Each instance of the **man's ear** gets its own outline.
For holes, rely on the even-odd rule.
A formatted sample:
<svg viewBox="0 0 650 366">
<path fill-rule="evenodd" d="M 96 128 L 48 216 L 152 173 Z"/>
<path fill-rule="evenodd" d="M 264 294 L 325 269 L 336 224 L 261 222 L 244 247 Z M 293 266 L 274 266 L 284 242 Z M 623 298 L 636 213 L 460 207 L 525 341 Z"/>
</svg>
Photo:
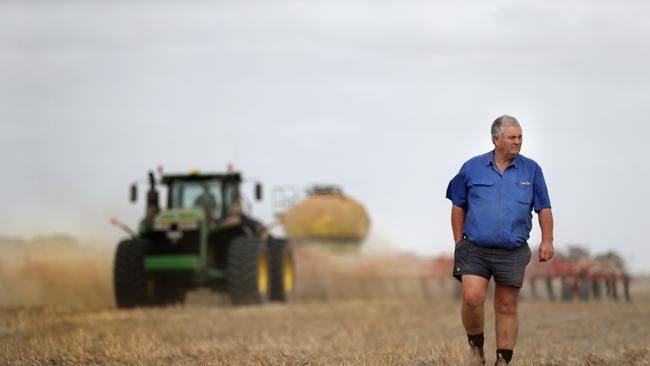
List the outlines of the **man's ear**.
<svg viewBox="0 0 650 366">
<path fill-rule="evenodd" d="M 496 146 L 496 142 L 497 138 L 496 136 L 492 136 L 492 141 L 495 146 Z"/>
</svg>

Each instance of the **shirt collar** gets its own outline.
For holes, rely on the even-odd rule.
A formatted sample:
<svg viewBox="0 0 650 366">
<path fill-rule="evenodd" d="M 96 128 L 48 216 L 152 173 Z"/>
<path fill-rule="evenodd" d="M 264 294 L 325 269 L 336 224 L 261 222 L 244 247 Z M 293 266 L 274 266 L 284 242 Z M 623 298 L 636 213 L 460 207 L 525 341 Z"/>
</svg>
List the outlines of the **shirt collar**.
<svg viewBox="0 0 650 366">
<path fill-rule="evenodd" d="M 483 156 L 485 157 L 484 161 L 485 165 L 490 166 L 488 165 L 493 164 L 494 160 L 494 150 L 493 150 Z"/>
<path fill-rule="evenodd" d="M 521 159 L 520 154 L 517 154 L 517 155 L 513 160 L 511 163 L 512 166 L 516 168 L 517 168 L 518 163 Z"/>
<path fill-rule="evenodd" d="M 494 149 L 487 154 L 485 156 L 485 165 L 489 166 L 491 164 L 496 165 L 494 162 Z M 517 168 L 518 163 L 521 159 L 521 157 L 519 153 L 513 160 L 509 166 L 513 166 L 513 167 Z"/>
</svg>

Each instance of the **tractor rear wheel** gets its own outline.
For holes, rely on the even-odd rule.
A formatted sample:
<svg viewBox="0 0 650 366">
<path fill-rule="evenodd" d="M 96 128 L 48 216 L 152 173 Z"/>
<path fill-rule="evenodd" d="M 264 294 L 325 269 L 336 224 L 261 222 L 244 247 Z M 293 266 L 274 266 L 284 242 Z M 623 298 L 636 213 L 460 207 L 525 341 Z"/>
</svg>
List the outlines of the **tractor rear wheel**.
<svg viewBox="0 0 650 366">
<path fill-rule="evenodd" d="M 116 303 L 119 308 L 131 308 L 141 306 L 149 305 L 148 287 L 147 289 L 148 281 L 144 266 L 144 258 L 149 246 L 149 242 L 139 239 L 129 239 L 119 243 L 115 256 L 114 269 L 114 287 Z"/>
<path fill-rule="evenodd" d="M 226 266 L 226 276 L 227 288 L 233 303 L 237 305 L 258 304 L 267 302 L 269 298 L 270 283 L 269 268 L 269 256 L 267 247 L 264 242 L 258 238 L 241 236 L 242 237 L 235 237 L 229 244 Z"/>
<path fill-rule="evenodd" d="M 271 264 L 270 268 L 271 278 L 271 290 L 270 295 L 272 300 L 284 302 L 288 302 L 293 298 L 295 286 L 295 270 L 292 247 L 288 240 L 281 239 L 271 239 L 269 242 L 270 260 Z"/>
</svg>

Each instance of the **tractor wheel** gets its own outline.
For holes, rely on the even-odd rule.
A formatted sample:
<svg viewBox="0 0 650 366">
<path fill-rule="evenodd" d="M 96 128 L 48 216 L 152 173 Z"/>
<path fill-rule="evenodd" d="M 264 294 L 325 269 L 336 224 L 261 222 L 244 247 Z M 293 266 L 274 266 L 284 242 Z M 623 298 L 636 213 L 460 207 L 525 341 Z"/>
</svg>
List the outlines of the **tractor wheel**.
<svg viewBox="0 0 650 366">
<path fill-rule="evenodd" d="M 255 304 L 259 304 L 267 302 L 269 298 L 270 287 L 269 258 L 267 246 L 257 237 L 235 237 L 229 244 L 226 267 L 226 280 L 228 291 L 234 304 L 238 305 Z"/>
<path fill-rule="evenodd" d="M 617 280 L 618 279 L 614 278 L 611 281 L 611 298 L 617 301 L 619 300 L 618 294 L 617 281 Z"/>
<path fill-rule="evenodd" d="M 150 304 L 150 298 L 148 288 L 150 284 L 144 268 L 144 257 L 149 246 L 148 242 L 138 239 L 120 241 L 116 252 L 114 266 L 114 287 L 116 303 L 119 308 L 131 308 Z"/>
<path fill-rule="evenodd" d="M 593 298 L 596 299 L 600 299 L 601 297 L 601 284 L 599 280 L 595 279 L 592 282 L 592 290 Z"/>
<path fill-rule="evenodd" d="M 630 291 L 630 278 L 626 273 L 623 278 L 623 289 L 626 302 L 631 302 Z"/>
<path fill-rule="evenodd" d="M 548 275 L 546 278 L 546 285 L 548 297 L 550 301 L 555 301 L 555 294 L 553 284 L 553 279 L 552 275 Z"/>
<path fill-rule="evenodd" d="M 288 302 L 293 298 L 295 287 L 295 268 L 292 247 L 290 243 L 286 240 L 280 239 L 271 239 L 269 243 L 270 261 L 271 264 L 270 269 L 271 289 L 270 296 L 272 300 L 284 302 Z"/>
<path fill-rule="evenodd" d="M 573 300 L 573 294 L 574 296 L 573 289 L 573 284 L 569 281 L 563 279 L 561 286 L 561 297 L 563 301 L 569 301 Z"/>
<path fill-rule="evenodd" d="M 578 283 L 578 296 L 580 300 L 585 301 L 589 300 L 590 296 L 590 285 L 588 281 L 584 279 L 580 279 Z"/>
</svg>

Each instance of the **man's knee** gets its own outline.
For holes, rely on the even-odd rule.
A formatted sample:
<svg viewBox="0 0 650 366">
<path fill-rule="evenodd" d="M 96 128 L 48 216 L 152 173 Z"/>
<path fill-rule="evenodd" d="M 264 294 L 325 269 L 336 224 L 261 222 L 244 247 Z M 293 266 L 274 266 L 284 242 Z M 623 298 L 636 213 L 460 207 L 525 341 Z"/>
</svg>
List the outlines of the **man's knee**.
<svg viewBox="0 0 650 366">
<path fill-rule="evenodd" d="M 485 292 L 481 291 L 474 290 L 472 291 L 463 291 L 463 303 L 471 307 L 478 307 L 483 305 L 485 301 L 486 297 L 486 296 Z"/>
<path fill-rule="evenodd" d="M 517 312 L 517 297 L 504 297 L 506 298 L 495 299 L 495 312 L 502 315 L 515 315 Z"/>
</svg>

